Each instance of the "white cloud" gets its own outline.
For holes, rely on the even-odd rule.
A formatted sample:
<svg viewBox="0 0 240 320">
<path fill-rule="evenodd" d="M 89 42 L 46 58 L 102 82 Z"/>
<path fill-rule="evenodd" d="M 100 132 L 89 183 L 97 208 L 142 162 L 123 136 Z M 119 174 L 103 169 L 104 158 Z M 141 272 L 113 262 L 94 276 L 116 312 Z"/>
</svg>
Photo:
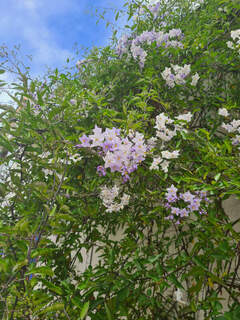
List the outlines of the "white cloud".
<svg viewBox="0 0 240 320">
<path fill-rule="evenodd" d="M 68 49 L 74 39 L 64 39 L 64 28 L 66 28 L 67 34 L 71 36 L 70 28 L 74 28 L 75 34 L 84 35 L 84 39 L 88 42 L 87 47 L 91 38 L 92 34 L 96 35 L 97 31 L 91 16 L 89 20 L 92 24 L 85 25 L 86 21 L 86 9 L 89 8 L 94 12 L 94 8 L 99 6 L 100 10 L 104 7 L 117 7 L 116 2 L 108 4 L 109 0 L 17 0 L 0 1 L 0 10 L 1 14 L 0 25 L 0 39 L 5 39 L 6 45 L 11 47 L 14 44 L 20 44 L 22 53 L 32 55 L 32 60 L 31 69 L 34 73 L 39 75 L 44 73 L 45 66 L 53 67 L 60 67 L 66 65 L 66 59 L 72 57 L 72 52 Z M 72 25 L 66 25 L 62 24 L 63 28 L 61 31 L 56 29 L 59 19 L 64 22 L 65 18 L 67 22 L 71 16 L 76 23 Z M 105 34 L 101 33 L 102 43 L 106 43 L 109 37 Z M 118 4 L 124 0 L 118 0 Z"/>
<path fill-rule="evenodd" d="M 31 54 L 33 58 L 32 68 L 36 71 L 34 72 L 43 71 L 44 66 L 56 67 L 65 64 L 67 58 L 71 56 L 71 52 L 57 43 L 58 31 L 50 26 L 49 22 L 52 16 L 55 18 L 59 15 L 71 14 L 75 9 L 75 12 L 81 10 L 82 5 L 75 6 L 80 1 L 72 0 L 9 0 L 5 6 L 2 2 L 0 5 L 0 10 L 2 14 L 2 17 L 0 21 L 0 38 L 5 39 L 7 34 L 8 39 L 17 44 L 23 44 L 24 48 L 25 54 Z M 25 51 L 29 49 L 29 53 Z"/>
</svg>

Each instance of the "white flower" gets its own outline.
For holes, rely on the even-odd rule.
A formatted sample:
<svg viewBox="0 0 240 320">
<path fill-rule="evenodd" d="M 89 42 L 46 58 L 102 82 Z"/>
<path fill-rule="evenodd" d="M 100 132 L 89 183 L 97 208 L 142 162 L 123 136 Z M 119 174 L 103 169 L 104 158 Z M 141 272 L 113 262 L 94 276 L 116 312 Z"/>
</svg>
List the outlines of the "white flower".
<svg viewBox="0 0 240 320">
<path fill-rule="evenodd" d="M 234 132 L 234 130 L 232 126 L 233 125 L 222 123 L 221 127 L 228 131 L 229 133 Z"/>
<path fill-rule="evenodd" d="M 168 171 L 169 162 L 166 160 L 164 160 L 160 165 L 162 169 L 166 174 Z"/>
<path fill-rule="evenodd" d="M 184 304 L 186 304 L 186 302 L 182 301 L 183 295 L 180 289 L 178 287 L 177 291 L 174 292 L 175 297 L 177 302 Z"/>
<path fill-rule="evenodd" d="M 234 45 L 233 42 L 229 41 L 225 44 L 227 44 L 228 48 L 233 49 L 234 49 Z"/>
<path fill-rule="evenodd" d="M 240 120 L 233 120 L 231 123 L 232 127 L 233 125 L 234 130 L 237 130 L 240 125 Z"/>
<path fill-rule="evenodd" d="M 232 31 L 231 32 L 231 36 L 234 41 L 236 38 L 240 38 L 240 29 Z"/>
<path fill-rule="evenodd" d="M 188 113 L 180 115 L 175 118 L 178 120 L 183 120 L 189 122 L 191 121 L 192 116 L 191 112 L 188 112 Z"/>
<path fill-rule="evenodd" d="M 228 109 L 222 108 L 218 110 L 218 114 L 222 116 L 227 117 L 229 114 L 227 110 Z"/>
<path fill-rule="evenodd" d="M 166 159 L 173 159 L 178 157 L 179 155 L 179 150 L 176 150 L 172 152 L 170 152 L 166 150 L 167 151 L 162 151 L 162 157 Z"/>
<path fill-rule="evenodd" d="M 131 196 L 124 193 L 121 199 L 121 205 L 124 206 L 128 205 L 129 203 L 130 197 Z"/>
<path fill-rule="evenodd" d="M 124 193 L 119 204 L 115 200 L 117 196 L 118 198 L 119 192 L 119 186 L 118 188 L 115 184 L 112 188 L 109 188 L 105 186 L 103 186 L 100 193 L 100 197 L 103 202 L 103 205 L 107 208 L 106 211 L 107 212 L 111 213 L 112 212 L 117 212 L 123 209 L 124 207 L 125 206 L 129 204 L 130 196 Z"/>
<path fill-rule="evenodd" d="M 192 80 L 191 84 L 192 86 L 196 86 L 197 83 L 200 78 L 197 72 L 196 74 L 192 76 Z"/>
<path fill-rule="evenodd" d="M 154 148 L 156 144 L 157 140 L 157 138 L 155 137 L 150 137 L 152 138 L 148 139 L 147 144 L 150 148 Z"/>
<path fill-rule="evenodd" d="M 153 162 L 150 167 L 150 170 L 157 170 L 160 168 L 158 166 L 159 164 L 162 160 L 162 158 L 160 157 L 156 158 L 155 159 L 154 157 Z"/>
<path fill-rule="evenodd" d="M 71 155 L 69 158 L 69 160 L 73 161 L 73 163 L 74 163 L 78 162 L 82 160 L 82 156 L 78 155 L 80 154 L 74 154 L 76 155 Z"/>
</svg>

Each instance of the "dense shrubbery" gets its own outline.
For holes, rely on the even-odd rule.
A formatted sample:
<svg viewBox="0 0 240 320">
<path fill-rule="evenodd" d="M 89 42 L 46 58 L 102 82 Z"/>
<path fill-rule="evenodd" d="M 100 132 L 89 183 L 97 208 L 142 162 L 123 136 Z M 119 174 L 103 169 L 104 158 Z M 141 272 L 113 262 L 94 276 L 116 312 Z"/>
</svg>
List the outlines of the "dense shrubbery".
<svg viewBox="0 0 240 320">
<path fill-rule="evenodd" d="M 94 49 L 78 66 L 78 74 L 53 72 L 45 82 L 30 81 L 20 72 L 22 84 L 16 86 L 17 92 L 14 97 L 19 107 L 18 112 L 7 106 L 2 106 L 0 143 L 2 171 L 6 169 L 0 185 L 0 232 L 1 236 L 0 283 L 0 312 L 2 319 L 83 319 L 88 316 L 92 319 L 197 319 L 202 311 L 203 319 L 240 319 L 240 273 L 240 245 L 239 220 L 231 221 L 223 210 L 222 201 L 233 195 L 239 198 L 240 96 L 239 83 L 240 52 L 240 3 L 234 0 L 170 1 L 151 6 L 135 1 L 125 3 L 131 23 L 122 39 L 102 49 Z M 84 271 L 76 272 L 76 261 L 82 262 L 84 250 L 99 255 L 99 262 L 91 267 L 91 261 Z M 121 229 L 121 238 L 114 241 L 114 236 Z"/>
</svg>

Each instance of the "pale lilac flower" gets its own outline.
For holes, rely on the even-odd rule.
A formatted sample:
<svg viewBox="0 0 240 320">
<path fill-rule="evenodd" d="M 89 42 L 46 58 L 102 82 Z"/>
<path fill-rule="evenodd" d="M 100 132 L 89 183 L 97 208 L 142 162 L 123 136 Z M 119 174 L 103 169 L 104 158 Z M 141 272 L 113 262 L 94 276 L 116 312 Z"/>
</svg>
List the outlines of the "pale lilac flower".
<svg viewBox="0 0 240 320">
<path fill-rule="evenodd" d="M 171 207 L 171 213 L 178 216 L 180 213 L 180 209 L 176 207 Z"/>
<path fill-rule="evenodd" d="M 102 145 L 103 152 L 106 153 L 109 151 L 112 151 L 112 143 L 106 142 L 105 141 Z"/>
<path fill-rule="evenodd" d="M 200 205 L 198 202 L 193 202 L 195 201 L 191 202 L 188 206 L 188 207 L 190 210 L 191 211 L 197 211 L 199 209 Z"/>
<path fill-rule="evenodd" d="M 172 215 L 168 215 L 170 216 L 165 217 L 165 220 L 173 220 L 174 218 L 174 216 Z"/>
<path fill-rule="evenodd" d="M 202 198 L 206 198 L 207 196 L 207 191 L 202 190 L 200 191 L 195 192 Z"/>
<path fill-rule="evenodd" d="M 240 144 L 240 135 L 235 135 L 237 136 L 231 139 L 233 145 L 237 145 Z"/>
<path fill-rule="evenodd" d="M 76 105 L 77 104 L 77 100 L 75 99 L 71 99 L 70 102 L 72 105 Z"/>
<path fill-rule="evenodd" d="M 165 196 L 166 200 L 170 203 L 176 202 L 177 198 L 178 199 L 176 195 L 172 194 L 167 194 L 169 193 L 165 194 Z"/>
<path fill-rule="evenodd" d="M 180 37 L 182 34 L 181 30 L 179 29 L 173 29 L 168 32 L 170 33 L 168 33 L 170 38 L 176 37 Z"/>
<path fill-rule="evenodd" d="M 170 206 L 169 202 L 168 202 L 164 204 L 164 207 L 168 209 L 172 208 L 171 207 L 171 204 Z"/>
<path fill-rule="evenodd" d="M 165 189 L 168 191 L 168 194 L 176 195 L 176 192 L 179 190 L 172 184 L 169 188 Z"/>
<path fill-rule="evenodd" d="M 185 207 L 183 210 L 182 208 L 179 212 L 181 217 L 183 218 L 184 217 L 188 217 L 189 215 L 189 213 L 187 209 Z"/>
<path fill-rule="evenodd" d="M 88 137 L 84 134 L 83 136 L 79 138 L 79 139 L 81 143 L 81 144 L 77 146 L 81 147 L 90 147 L 90 143 L 88 142 L 90 142 L 90 138 Z"/>
<path fill-rule="evenodd" d="M 182 194 L 180 194 L 181 199 L 182 199 L 186 202 L 192 202 L 195 197 L 195 196 L 188 191 L 189 192 L 186 192 Z"/>
</svg>

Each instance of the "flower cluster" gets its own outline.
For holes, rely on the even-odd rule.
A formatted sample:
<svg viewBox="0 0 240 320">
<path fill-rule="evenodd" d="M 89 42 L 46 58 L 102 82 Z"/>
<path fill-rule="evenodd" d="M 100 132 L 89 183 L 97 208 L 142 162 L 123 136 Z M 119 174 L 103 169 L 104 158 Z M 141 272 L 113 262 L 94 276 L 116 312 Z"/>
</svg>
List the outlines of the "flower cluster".
<svg viewBox="0 0 240 320">
<path fill-rule="evenodd" d="M 227 42 L 227 46 L 231 49 L 239 48 L 239 55 L 240 53 L 240 29 L 236 29 L 238 30 L 231 31 L 231 38 L 232 38 L 234 42 L 230 41 Z"/>
<path fill-rule="evenodd" d="M 191 66 L 186 64 L 182 67 L 178 65 L 172 65 L 171 63 L 171 68 L 167 68 L 167 66 L 161 74 L 163 78 L 166 82 L 169 87 L 173 88 L 176 84 L 179 85 L 184 85 L 186 82 L 185 78 L 190 74 L 191 70 Z M 199 76 L 197 72 L 196 74 L 192 76 L 192 80 L 191 84 L 192 86 L 196 86 L 198 81 L 200 77 Z"/>
<path fill-rule="evenodd" d="M 100 197 L 103 202 L 103 205 L 108 209 L 105 211 L 110 213 L 113 212 L 117 212 L 121 210 L 127 205 L 129 204 L 129 202 L 130 196 L 124 193 L 121 198 L 119 203 L 114 200 L 119 196 L 119 186 L 118 188 L 115 184 L 112 188 L 108 188 L 105 186 L 103 186 L 100 193 Z"/>
<path fill-rule="evenodd" d="M 128 46 L 130 45 L 131 41 L 130 39 L 129 41 L 129 36 L 125 34 L 119 39 L 118 44 L 116 48 L 116 53 L 121 57 L 123 54 L 128 52 Z"/>
<path fill-rule="evenodd" d="M 173 29 L 166 33 L 162 31 L 145 31 L 134 39 L 130 41 L 127 35 L 122 36 L 118 43 L 116 50 L 118 55 L 122 56 L 122 54 L 128 52 L 128 46 L 130 49 L 132 56 L 135 60 L 139 59 L 140 67 L 144 67 L 145 61 L 147 56 L 147 52 L 140 46 L 146 42 L 149 46 L 154 42 L 156 43 L 157 47 L 164 46 L 164 47 L 183 48 L 182 42 L 173 38 L 177 38 L 182 39 L 183 35 L 180 29 Z"/>
<path fill-rule="evenodd" d="M 156 123 L 155 128 L 157 129 L 156 136 L 162 140 L 164 142 L 170 141 L 177 133 L 177 131 L 184 130 L 183 126 L 186 122 L 190 122 L 192 117 L 192 115 L 189 111 L 188 113 L 179 115 L 180 116 L 175 117 L 175 120 L 171 119 L 163 113 L 159 114 L 156 118 Z M 167 150 L 161 152 L 161 156 L 155 157 L 153 160 L 153 162 L 150 167 L 150 170 L 158 170 L 160 165 L 162 170 L 166 173 L 168 172 L 169 161 L 168 160 L 172 159 L 176 159 L 179 155 L 179 150 L 176 150 L 171 152 Z M 176 121 L 180 122 L 178 121 L 184 122 L 181 124 L 175 124 Z M 169 123 L 170 124 L 172 125 L 172 129 L 168 128 Z M 156 142 L 155 139 L 154 142 Z"/>
<path fill-rule="evenodd" d="M 227 124 L 223 123 L 222 126 L 225 129 L 230 133 L 239 132 L 240 134 L 240 120 L 233 120 L 231 123 Z"/>
<path fill-rule="evenodd" d="M 176 220 L 176 223 L 179 224 L 181 218 L 187 217 L 193 212 L 197 212 L 201 215 L 202 214 L 206 214 L 205 210 L 200 207 L 203 206 L 207 206 L 210 201 L 207 196 L 206 191 L 199 191 L 192 193 L 191 192 L 179 193 L 177 188 L 172 184 L 171 187 L 167 188 L 167 191 L 165 195 L 165 201 L 164 206 L 169 214 L 165 219 L 168 220 Z"/>
<path fill-rule="evenodd" d="M 183 48 L 183 43 L 177 40 L 173 40 L 173 38 L 178 38 L 182 39 L 183 35 L 180 29 L 173 29 L 166 33 L 162 31 L 157 32 L 153 31 L 145 31 L 140 35 L 138 36 L 132 41 L 130 50 L 134 59 L 136 60 L 139 56 L 140 66 L 143 67 L 144 65 L 147 54 L 145 50 L 141 48 L 142 44 L 146 43 L 149 45 L 153 43 L 154 42 L 156 42 L 157 47 L 164 46 L 164 47 Z"/>
<path fill-rule="evenodd" d="M 154 128 L 156 128 L 157 129 L 156 136 L 162 140 L 166 142 L 166 141 L 170 141 L 176 135 L 178 130 L 183 130 L 183 126 L 186 122 L 190 122 L 192 117 L 192 115 L 190 112 L 183 114 L 176 117 L 175 118 L 174 120 L 170 118 L 163 113 L 159 114 L 156 118 L 156 124 Z M 185 122 L 181 124 L 173 124 L 177 121 Z M 168 124 L 172 124 L 172 129 L 168 128 Z"/>
<path fill-rule="evenodd" d="M 160 1 L 152 5 L 150 5 L 148 6 L 148 10 L 151 12 L 154 17 L 155 20 L 156 18 L 157 17 L 160 10 L 160 3 L 161 5 Z"/>
<path fill-rule="evenodd" d="M 239 145 L 240 143 L 240 120 L 234 120 L 228 124 L 224 123 L 222 123 L 222 127 L 229 133 L 235 133 L 235 135 L 232 139 L 232 144 L 235 145 Z"/>
<path fill-rule="evenodd" d="M 130 132 L 128 136 L 124 138 L 121 138 L 120 133 L 120 129 L 113 128 L 111 129 L 108 128 L 103 132 L 101 128 L 95 126 L 94 130 L 92 135 L 88 136 L 84 135 L 79 139 L 82 144 L 75 145 L 80 148 L 85 147 L 92 148 L 97 147 L 98 153 L 104 161 L 104 166 L 98 166 L 97 170 L 100 175 L 106 175 L 106 169 L 110 168 L 111 172 L 120 172 L 122 175 L 125 182 L 129 179 L 129 174 L 137 169 L 138 166 L 145 158 L 147 150 L 147 146 L 144 140 L 144 136 L 138 132 Z"/>
</svg>

